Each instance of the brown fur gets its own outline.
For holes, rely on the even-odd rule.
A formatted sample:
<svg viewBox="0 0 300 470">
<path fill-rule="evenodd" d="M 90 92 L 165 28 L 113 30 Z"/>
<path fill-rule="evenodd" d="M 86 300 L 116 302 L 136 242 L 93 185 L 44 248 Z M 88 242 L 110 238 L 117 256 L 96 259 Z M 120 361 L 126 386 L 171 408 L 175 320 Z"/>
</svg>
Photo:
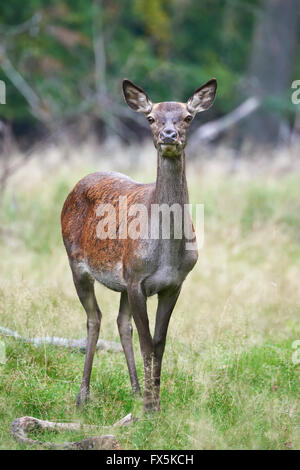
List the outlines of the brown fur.
<svg viewBox="0 0 300 470">
<path fill-rule="evenodd" d="M 127 196 L 128 209 L 132 203 L 142 203 L 149 199 L 154 192 L 154 184 L 145 185 L 137 183 L 124 176 L 116 174 L 94 173 L 83 178 L 75 187 L 66 200 L 62 212 L 62 232 L 68 255 L 73 259 L 80 261 L 87 261 L 93 268 L 101 270 L 111 269 L 116 263 L 122 261 L 126 264 L 129 256 L 128 239 L 110 239 L 102 240 L 97 238 L 96 229 L 99 218 L 95 215 L 97 207 L 101 204 L 112 204 L 116 211 L 117 217 L 116 221 L 117 233 L 119 228 L 119 196 Z"/>
</svg>

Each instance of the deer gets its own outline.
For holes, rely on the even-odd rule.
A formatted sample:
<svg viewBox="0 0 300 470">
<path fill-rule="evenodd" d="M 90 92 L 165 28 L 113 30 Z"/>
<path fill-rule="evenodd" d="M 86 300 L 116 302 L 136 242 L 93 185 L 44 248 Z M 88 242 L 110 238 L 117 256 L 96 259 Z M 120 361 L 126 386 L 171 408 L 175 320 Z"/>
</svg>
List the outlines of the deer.
<svg viewBox="0 0 300 470">
<path fill-rule="evenodd" d="M 212 78 L 193 93 L 186 103 L 172 101 L 153 103 L 144 90 L 127 79 L 123 79 L 123 93 L 126 102 L 131 109 L 144 115 L 149 123 L 157 156 L 157 177 L 154 183 L 139 183 L 120 173 L 114 172 L 98 172 L 87 175 L 78 182 L 65 201 L 61 214 L 62 234 L 77 294 L 87 316 L 87 334 L 86 353 L 82 381 L 76 400 L 77 407 L 89 400 L 91 371 L 99 333 L 102 315 L 95 296 L 94 285 L 95 280 L 112 290 L 120 293 L 120 303 L 117 324 L 121 342 L 127 364 L 133 395 L 142 396 L 136 369 L 132 337 L 133 333 L 132 316 L 137 330 L 144 369 L 143 408 L 145 412 L 160 410 L 160 393 L 161 371 L 169 321 L 186 277 L 193 268 L 198 258 L 198 249 L 188 250 L 186 246 L 187 237 L 174 238 L 174 216 L 171 222 L 170 238 L 163 237 L 161 233 L 156 237 L 97 237 L 97 228 L 100 218 L 97 209 L 100 205 L 110 206 L 118 212 L 120 208 L 120 196 L 126 198 L 127 212 L 116 217 L 116 226 L 118 231 L 134 204 L 143 205 L 151 220 L 151 205 L 183 206 L 189 203 L 185 166 L 185 149 L 189 127 L 196 114 L 209 109 L 214 101 L 217 88 L 217 80 Z M 151 336 L 147 309 L 147 298 L 157 294 L 157 307 L 154 332 Z M 188 214 L 188 222 L 194 241 L 196 236 L 191 217 Z M 161 228 L 162 220 L 161 216 L 157 223 Z"/>
</svg>

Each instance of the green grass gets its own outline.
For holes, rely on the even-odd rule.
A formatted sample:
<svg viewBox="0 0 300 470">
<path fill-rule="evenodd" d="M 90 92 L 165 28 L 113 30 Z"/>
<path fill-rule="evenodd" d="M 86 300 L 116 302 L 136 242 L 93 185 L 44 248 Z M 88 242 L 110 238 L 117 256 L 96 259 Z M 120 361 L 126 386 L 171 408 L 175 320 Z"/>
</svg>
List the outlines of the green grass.
<svg viewBox="0 0 300 470">
<path fill-rule="evenodd" d="M 162 372 L 162 411 L 156 415 L 143 415 L 141 402 L 132 398 L 124 354 L 104 352 L 96 353 L 91 382 L 91 401 L 81 412 L 75 409 L 74 401 L 80 385 L 84 359 L 83 354 L 49 346 L 37 347 L 2 336 L 0 340 L 5 343 L 7 361 L 0 365 L 0 446 L 4 449 L 22 449 L 12 438 L 8 429 L 15 418 L 28 415 L 43 419 L 78 422 L 109 426 L 130 412 L 139 418 L 134 425 L 113 431 L 124 449 L 300 449 L 300 366 L 292 363 L 292 342 L 300 337 L 300 302 L 299 193 L 300 175 L 271 176 L 266 174 L 254 179 L 251 175 L 247 178 L 193 171 L 189 179 L 191 202 L 205 203 L 205 242 L 195 269 L 186 280 L 171 321 Z M 92 169 L 74 166 L 72 174 L 69 169 L 54 170 L 13 180 L 1 203 L 1 219 L 0 296 L 0 325 L 16 330 L 23 335 L 38 336 L 53 335 L 72 338 L 85 337 L 85 314 L 76 296 L 60 233 L 60 211 L 65 197 L 76 181 Z M 118 341 L 116 321 L 119 296 L 99 285 L 97 295 L 103 314 L 101 337 Z M 42 434 L 42 439 L 57 442 L 71 441 L 87 436 L 81 432 L 56 434 L 47 432 Z M 139 377 L 144 378 L 136 331 L 134 341 Z M 153 297 L 149 301 L 150 321 L 153 326 L 156 301 Z M 151 181 L 149 173 L 136 177 Z"/>
</svg>

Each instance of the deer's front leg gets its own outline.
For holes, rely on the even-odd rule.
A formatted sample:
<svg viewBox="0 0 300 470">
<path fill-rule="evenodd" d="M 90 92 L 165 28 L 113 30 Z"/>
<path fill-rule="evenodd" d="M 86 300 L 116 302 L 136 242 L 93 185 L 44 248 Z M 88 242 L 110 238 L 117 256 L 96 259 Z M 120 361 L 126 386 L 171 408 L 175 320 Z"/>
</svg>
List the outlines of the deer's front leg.
<svg viewBox="0 0 300 470">
<path fill-rule="evenodd" d="M 170 318 L 180 292 L 181 286 L 177 288 L 167 289 L 158 294 L 158 305 L 157 310 L 154 336 L 153 341 L 154 350 L 153 369 L 153 390 L 154 410 L 159 412 L 160 406 L 160 383 L 162 359 L 165 347 L 167 331 Z"/>
<path fill-rule="evenodd" d="M 144 407 L 145 411 L 150 411 L 153 406 L 152 383 L 152 369 L 153 347 L 153 341 L 150 333 L 149 322 L 147 313 L 146 298 L 141 289 L 141 285 L 137 284 L 128 288 L 128 298 L 131 310 L 138 332 L 141 352 L 143 357 L 144 365 Z"/>
</svg>

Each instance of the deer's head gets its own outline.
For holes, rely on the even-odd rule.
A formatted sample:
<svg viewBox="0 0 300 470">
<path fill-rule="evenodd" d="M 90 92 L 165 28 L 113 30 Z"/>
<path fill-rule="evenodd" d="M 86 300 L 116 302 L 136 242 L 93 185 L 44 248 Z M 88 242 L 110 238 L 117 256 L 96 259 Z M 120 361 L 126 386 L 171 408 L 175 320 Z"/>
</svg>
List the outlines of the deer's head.
<svg viewBox="0 0 300 470">
<path fill-rule="evenodd" d="M 210 108 L 213 103 L 215 97 L 217 86 L 217 81 L 213 78 L 196 90 L 186 103 L 176 102 L 169 102 L 153 103 L 144 90 L 137 86 L 127 79 L 123 80 L 123 90 L 125 99 L 127 103 L 132 109 L 145 115 L 150 125 L 153 137 L 154 144 L 164 157 L 175 157 L 181 155 L 182 151 L 186 144 L 188 130 L 191 122 L 197 113 L 204 111 Z"/>
</svg>

